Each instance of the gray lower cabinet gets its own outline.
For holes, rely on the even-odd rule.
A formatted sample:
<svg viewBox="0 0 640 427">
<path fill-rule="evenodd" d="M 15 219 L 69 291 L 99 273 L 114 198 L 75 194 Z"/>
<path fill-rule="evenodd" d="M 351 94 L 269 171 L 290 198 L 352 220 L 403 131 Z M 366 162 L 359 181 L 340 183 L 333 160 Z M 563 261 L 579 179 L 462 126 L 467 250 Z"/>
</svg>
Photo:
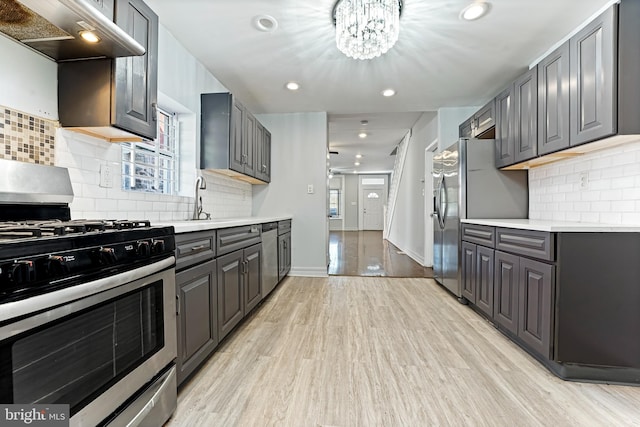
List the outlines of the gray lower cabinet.
<svg viewBox="0 0 640 427">
<path fill-rule="evenodd" d="M 217 312 L 217 294 L 216 261 L 212 260 L 176 273 L 177 341 L 177 378 L 178 384 L 182 383 L 214 350 L 218 343 Z"/>
<path fill-rule="evenodd" d="M 291 234 L 292 233 L 288 232 L 278 236 L 278 261 L 279 265 L 278 272 L 279 280 L 281 280 L 287 275 L 290 270 L 291 266 Z"/>
<path fill-rule="evenodd" d="M 261 261 L 262 251 L 261 244 L 256 244 L 248 248 L 235 251 L 218 258 L 217 270 L 218 288 L 218 329 L 220 341 L 261 301 Z"/>
<path fill-rule="evenodd" d="M 555 276 L 554 252 L 551 248 L 554 243 L 554 237 L 551 233 L 463 224 L 462 229 L 462 238 L 483 242 L 483 245 L 462 240 L 462 295 L 480 311 L 495 322 L 519 338 L 531 350 L 549 360 L 552 356 L 551 351 L 553 292 Z"/>
</svg>

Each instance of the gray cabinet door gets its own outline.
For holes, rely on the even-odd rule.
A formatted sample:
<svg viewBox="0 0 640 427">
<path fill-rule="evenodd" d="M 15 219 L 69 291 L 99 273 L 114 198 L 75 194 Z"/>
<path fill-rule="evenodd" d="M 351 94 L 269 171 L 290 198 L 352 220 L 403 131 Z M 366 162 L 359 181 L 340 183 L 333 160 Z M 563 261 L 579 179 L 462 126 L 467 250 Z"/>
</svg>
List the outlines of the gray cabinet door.
<svg viewBox="0 0 640 427">
<path fill-rule="evenodd" d="M 212 352 L 218 343 L 217 318 L 217 294 L 216 261 L 212 260 L 176 274 L 177 316 L 177 378 L 179 384 L 203 362 Z"/>
<path fill-rule="evenodd" d="M 615 90 L 617 78 L 616 73 L 616 39 L 617 35 L 616 20 L 616 7 L 611 7 L 582 30 L 570 39 L 570 124 L 571 130 L 570 145 L 574 146 L 615 134 L 617 130 L 616 112 L 617 108 L 617 98 Z"/>
<path fill-rule="evenodd" d="M 244 250 L 245 276 L 244 284 L 245 302 L 245 314 L 250 312 L 261 300 L 262 255 L 262 244 L 257 244 Z"/>
<path fill-rule="evenodd" d="M 515 163 L 515 153 L 514 132 L 513 128 L 514 120 L 513 97 L 513 85 L 511 85 L 497 96 L 495 100 L 496 111 L 495 142 L 496 146 L 495 155 L 495 166 L 498 168 L 510 165 Z"/>
<path fill-rule="evenodd" d="M 243 263 L 244 259 L 243 250 L 239 250 L 217 258 L 217 265 L 218 295 L 218 331 L 219 339 L 222 340 L 242 319 L 244 315 L 243 307 L 244 305 Z"/>
<path fill-rule="evenodd" d="M 474 117 L 471 117 L 461 124 L 459 126 L 459 137 L 462 138 L 472 138 L 473 136 L 473 127 Z"/>
<path fill-rule="evenodd" d="M 263 155 L 262 159 L 263 175 L 263 180 L 266 182 L 270 182 L 271 174 L 271 134 L 265 127 L 263 138 Z"/>
<path fill-rule="evenodd" d="M 546 358 L 550 358 L 552 302 L 552 291 L 555 267 L 552 265 L 521 257 L 519 269 L 519 303 L 518 336 L 534 350 Z"/>
<path fill-rule="evenodd" d="M 279 275 L 278 273 L 279 280 L 282 280 L 287 274 L 290 270 L 291 266 L 291 232 L 286 233 L 278 236 L 278 267 Z"/>
<path fill-rule="evenodd" d="M 246 110 L 245 113 L 245 117 L 243 125 L 244 128 L 243 141 L 244 169 L 244 174 L 254 177 L 256 176 L 256 159 L 255 155 L 256 133 L 256 120 L 254 116 Z"/>
<path fill-rule="evenodd" d="M 264 181 L 264 170 L 263 166 L 264 148 L 264 128 L 256 119 L 255 130 L 255 143 L 254 147 L 255 157 L 255 176 L 256 178 Z"/>
<path fill-rule="evenodd" d="M 491 128 L 495 126 L 495 100 L 493 99 L 480 109 L 480 110 L 474 114 L 472 128 L 473 126 L 473 137 L 480 137 Z"/>
<path fill-rule="evenodd" d="M 476 304 L 475 280 L 476 282 L 476 259 L 477 245 L 467 242 L 462 242 L 461 276 L 462 280 L 461 289 L 462 296 L 472 303 Z"/>
<path fill-rule="evenodd" d="M 229 142 L 230 146 L 229 151 L 230 159 L 229 164 L 229 168 L 237 172 L 243 173 L 244 171 L 243 121 L 245 113 L 244 107 L 233 97 L 231 108 L 230 121 L 230 138 Z M 222 141 L 223 145 L 227 141 Z"/>
<path fill-rule="evenodd" d="M 140 56 L 117 58 L 114 61 L 115 89 L 115 113 L 112 117 L 113 125 L 150 139 L 155 139 L 157 132 L 157 82 L 158 54 L 158 17 L 142 0 L 118 0 L 116 4 L 116 18 L 115 22 L 146 49 L 146 53 Z"/>
<path fill-rule="evenodd" d="M 493 315 L 494 321 L 514 334 L 518 333 L 518 290 L 519 257 L 515 255 L 510 254 L 499 251 L 495 251 L 494 258 L 495 258 L 494 279 L 494 300 Z"/>
<path fill-rule="evenodd" d="M 567 42 L 550 54 L 538 64 L 538 154 L 543 155 L 569 147 L 569 81 L 570 77 L 569 70 L 569 42 Z"/>
<path fill-rule="evenodd" d="M 494 293 L 494 250 L 483 246 L 477 246 L 475 265 L 475 303 L 477 307 L 489 317 L 493 317 Z"/>
<path fill-rule="evenodd" d="M 534 67 L 514 82 L 514 110 L 515 134 L 514 140 L 515 146 L 515 162 L 519 162 L 531 159 L 537 156 L 537 132 L 538 96 L 537 87 L 538 83 L 537 74 L 537 68 Z"/>
</svg>

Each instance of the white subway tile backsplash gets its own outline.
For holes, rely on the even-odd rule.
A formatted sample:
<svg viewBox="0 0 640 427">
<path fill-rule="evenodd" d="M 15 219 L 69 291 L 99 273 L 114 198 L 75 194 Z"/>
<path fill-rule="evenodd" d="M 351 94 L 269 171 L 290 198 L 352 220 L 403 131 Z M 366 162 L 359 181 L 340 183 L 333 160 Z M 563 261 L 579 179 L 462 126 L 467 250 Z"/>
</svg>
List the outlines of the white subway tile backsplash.
<svg viewBox="0 0 640 427">
<path fill-rule="evenodd" d="M 75 198 L 70 205 L 73 219 L 79 218 L 92 219 L 146 219 L 152 222 L 185 220 L 191 218 L 194 205 L 194 194 L 190 197 L 125 191 L 121 190 L 120 167 L 121 148 L 119 144 L 114 144 L 58 128 L 56 138 L 55 165 L 68 168 L 74 191 Z M 207 189 L 200 190 L 205 212 L 210 212 L 213 218 L 244 217 L 251 216 L 252 206 L 252 195 L 251 184 L 220 175 L 203 172 L 207 183 Z M 113 187 L 109 188 L 100 187 L 100 166 L 109 164 L 113 175 Z M 194 183 L 184 183 L 183 188 L 194 189 Z"/>
<path fill-rule="evenodd" d="M 548 219 L 574 221 L 640 225 L 640 140 L 625 145 L 606 149 L 535 168 L 529 171 L 529 217 L 533 219 Z M 582 172 L 589 172 L 585 189 L 581 185 Z"/>
</svg>

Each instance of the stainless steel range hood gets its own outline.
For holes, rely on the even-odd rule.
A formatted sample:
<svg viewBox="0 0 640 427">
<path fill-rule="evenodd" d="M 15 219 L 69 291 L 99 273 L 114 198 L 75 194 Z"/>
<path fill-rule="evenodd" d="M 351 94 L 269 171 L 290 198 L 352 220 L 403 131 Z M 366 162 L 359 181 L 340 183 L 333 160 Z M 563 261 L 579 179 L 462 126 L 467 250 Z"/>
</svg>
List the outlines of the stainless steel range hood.
<svg viewBox="0 0 640 427">
<path fill-rule="evenodd" d="M 73 60 L 94 58 L 136 56 L 145 54 L 145 48 L 112 21 L 114 0 L 0 0 L 0 32 L 9 37 L 37 51 L 58 62 Z M 79 34 L 91 30 L 100 40 L 96 43 L 87 43 Z M 94 5 L 105 5 L 106 12 L 97 9 Z"/>
</svg>

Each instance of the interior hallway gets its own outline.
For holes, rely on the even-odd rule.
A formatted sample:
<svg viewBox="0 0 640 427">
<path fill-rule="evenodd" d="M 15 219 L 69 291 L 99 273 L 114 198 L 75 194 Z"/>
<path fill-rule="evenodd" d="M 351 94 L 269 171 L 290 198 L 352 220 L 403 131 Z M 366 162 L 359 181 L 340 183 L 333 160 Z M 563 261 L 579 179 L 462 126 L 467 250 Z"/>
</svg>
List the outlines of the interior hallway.
<svg viewBox="0 0 640 427">
<path fill-rule="evenodd" d="M 567 382 L 558 379 L 468 307 L 461 304 L 431 279 L 418 278 L 342 277 L 316 278 L 288 277 L 219 348 L 200 371 L 180 391 L 177 410 L 167 427 L 220 426 L 489 426 L 493 427 L 562 426 L 637 426 L 640 420 L 640 387 Z"/>
<path fill-rule="evenodd" d="M 383 239 L 381 231 L 330 231 L 329 244 L 330 263 L 328 270 L 328 275 L 351 276 L 376 276 L 399 277 L 433 277 L 433 272 L 431 268 L 425 268 L 403 253 L 394 245 Z"/>
</svg>

